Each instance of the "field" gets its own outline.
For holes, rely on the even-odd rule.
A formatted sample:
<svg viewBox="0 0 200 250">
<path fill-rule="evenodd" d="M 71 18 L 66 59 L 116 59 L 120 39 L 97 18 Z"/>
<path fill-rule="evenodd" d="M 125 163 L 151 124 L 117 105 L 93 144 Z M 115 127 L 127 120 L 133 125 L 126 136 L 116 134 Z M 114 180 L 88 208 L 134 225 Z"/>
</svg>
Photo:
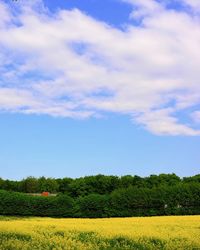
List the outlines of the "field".
<svg viewBox="0 0 200 250">
<path fill-rule="evenodd" d="M 63 219 L 41 218 L 24 218 L 0 217 L 0 249 L 3 250 L 47 250 L 73 250 L 97 250 L 106 250 L 116 249 L 121 250 L 130 249 L 132 250 L 169 249 L 173 250 L 178 249 L 182 250 L 200 249 L 200 216 L 170 216 L 168 217 L 125 218 L 97 219 Z"/>
</svg>

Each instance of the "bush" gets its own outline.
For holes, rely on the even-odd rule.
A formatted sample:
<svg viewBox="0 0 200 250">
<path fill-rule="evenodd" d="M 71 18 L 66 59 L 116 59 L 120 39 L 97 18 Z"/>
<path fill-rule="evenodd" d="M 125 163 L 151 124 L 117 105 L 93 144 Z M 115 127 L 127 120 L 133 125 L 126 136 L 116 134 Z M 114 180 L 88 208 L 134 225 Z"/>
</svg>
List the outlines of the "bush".
<svg viewBox="0 0 200 250">
<path fill-rule="evenodd" d="M 73 215 L 73 199 L 68 196 L 64 195 L 55 197 L 44 197 L 32 196 L 20 193 L 3 191 L 1 189 L 0 194 L 0 214 L 5 215 L 9 215 L 32 216 L 37 216 L 68 217 L 72 217 Z"/>
<path fill-rule="evenodd" d="M 193 183 L 189 182 L 176 185 L 148 188 L 142 188 L 130 186 L 127 188 L 118 189 L 107 195 L 95 194 L 91 194 L 74 199 L 67 195 L 63 194 L 51 197 L 33 196 L 21 193 L 0 190 L 0 215 L 34 216 L 65 217 L 99 218 L 108 217 L 120 217 L 143 216 L 170 215 L 187 215 L 200 214 L 200 183 Z"/>
<path fill-rule="evenodd" d="M 110 207 L 109 196 L 105 195 L 94 194 L 90 194 L 90 195 L 83 197 L 78 198 L 76 203 L 77 209 L 76 217 L 81 217 L 98 218 L 109 217 L 109 209 Z"/>
</svg>

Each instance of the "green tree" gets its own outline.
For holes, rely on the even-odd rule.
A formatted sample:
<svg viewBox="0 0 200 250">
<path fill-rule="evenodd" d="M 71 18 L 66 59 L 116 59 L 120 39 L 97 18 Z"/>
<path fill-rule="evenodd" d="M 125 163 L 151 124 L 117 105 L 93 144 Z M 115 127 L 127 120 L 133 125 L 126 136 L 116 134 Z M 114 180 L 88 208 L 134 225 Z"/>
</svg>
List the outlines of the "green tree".
<svg viewBox="0 0 200 250">
<path fill-rule="evenodd" d="M 24 192 L 27 193 L 37 193 L 39 190 L 39 185 L 38 181 L 35 177 L 29 176 L 31 177 L 27 177 L 27 178 L 22 180 L 22 187 Z"/>
<path fill-rule="evenodd" d="M 56 180 L 52 178 L 50 178 L 40 177 L 38 180 L 39 191 L 42 192 L 46 192 L 57 193 L 59 189 L 59 186 Z"/>
</svg>

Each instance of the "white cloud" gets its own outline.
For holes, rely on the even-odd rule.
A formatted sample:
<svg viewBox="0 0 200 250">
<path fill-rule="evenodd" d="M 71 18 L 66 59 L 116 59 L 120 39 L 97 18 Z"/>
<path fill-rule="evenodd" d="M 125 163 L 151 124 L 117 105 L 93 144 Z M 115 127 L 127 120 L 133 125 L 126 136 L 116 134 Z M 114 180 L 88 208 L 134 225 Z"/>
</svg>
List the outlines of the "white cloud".
<svg viewBox="0 0 200 250">
<path fill-rule="evenodd" d="M 200 11 L 200 1 L 198 0 L 184 0 L 183 2 L 187 5 L 191 7 L 195 12 Z"/>
<path fill-rule="evenodd" d="M 200 61 L 200 18 L 185 12 L 178 12 L 170 10 L 153 0 L 123 0 L 132 4 L 138 13 L 137 17 L 142 18 L 142 26 L 128 25 L 124 31 L 110 26 L 104 22 L 100 22 L 76 9 L 72 10 L 60 10 L 55 13 L 50 13 L 39 0 L 33 6 L 28 2 L 20 0 L 17 11 L 13 11 L 12 6 L 0 2 L 0 12 L 1 16 L 0 27 L 0 110 L 8 112 L 17 112 L 79 118 L 98 116 L 106 112 L 113 112 L 130 115 L 136 122 L 155 134 L 180 135 L 199 135 L 200 131 L 180 122 L 177 112 L 184 114 L 185 110 L 190 107 L 194 108 L 200 104 L 200 73 L 199 69 Z"/>
<path fill-rule="evenodd" d="M 191 114 L 191 115 L 193 119 L 196 123 L 200 124 L 200 111 L 199 110 L 194 112 Z"/>
<path fill-rule="evenodd" d="M 134 7 L 134 9 L 130 16 L 132 18 L 136 19 L 150 15 L 154 15 L 164 10 L 162 5 L 157 2 L 158 1 L 152 0 L 121 0 L 123 1 L 132 4 Z"/>
<path fill-rule="evenodd" d="M 137 118 L 136 117 L 136 121 L 144 125 L 144 127 L 150 131 L 151 131 L 156 134 L 161 135 L 165 134 L 166 135 L 192 135 L 190 136 L 200 135 L 200 131 L 196 131 L 192 129 L 185 125 L 178 123 L 178 119 L 170 115 L 173 113 L 173 109 L 160 109 L 160 110 L 147 113 L 144 114 Z"/>
</svg>

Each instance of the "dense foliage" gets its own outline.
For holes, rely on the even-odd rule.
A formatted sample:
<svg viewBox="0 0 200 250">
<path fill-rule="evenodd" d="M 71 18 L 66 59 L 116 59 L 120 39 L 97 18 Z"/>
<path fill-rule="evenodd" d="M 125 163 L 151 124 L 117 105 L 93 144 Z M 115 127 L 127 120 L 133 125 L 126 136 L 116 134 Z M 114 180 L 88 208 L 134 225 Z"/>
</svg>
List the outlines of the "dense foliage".
<svg viewBox="0 0 200 250">
<path fill-rule="evenodd" d="M 22 215 L 27 216 L 31 215 L 38 216 L 67 217 L 117 217 L 140 216 L 191 214 L 200 214 L 200 175 L 181 179 L 174 174 L 162 174 L 157 176 L 153 174 L 149 177 L 142 178 L 138 176 L 125 176 L 121 177 L 100 175 L 74 179 L 69 178 L 59 179 L 46 178 L 44 177 L 39 178 L 29 177 L 21 181 L 0 180 L 0 214 L 7 215 Z M 45 191 L 59 194 L 57 196 L 51 197 L 32 196 L 31 193 L 38 193 Z"/>
<path fill-rule="evenodd" d="M 200 175 L 189 177 L 181 178 L 174 174 L 161 174 L 159 175 L 152 175 L 143 178 L 135 175 L 135 176 L 128 175 L 120 177 L 116 176 L 103 176 L 105 175 L 88 176 L 74 179 L 70 178 L 66 178 L 60 179 L 40 177 L 41 178 L 29 177 L 20 181 L 4 180 L 0 178 L 0 189 L 11 191 L 29 193 L 40 193 L 46 191 L 53 193 L 65 193 L 72 197 L 85 196 L 93 193 L 100 194 L 108 194 L 119 188 L 127 188 L 130 186 L 141 188 L 152 188 L 162 186 L 171 186 L 176 185 L 182 183 L 192 183 L 190 182 L 200 183 Z"/>
</svg>

